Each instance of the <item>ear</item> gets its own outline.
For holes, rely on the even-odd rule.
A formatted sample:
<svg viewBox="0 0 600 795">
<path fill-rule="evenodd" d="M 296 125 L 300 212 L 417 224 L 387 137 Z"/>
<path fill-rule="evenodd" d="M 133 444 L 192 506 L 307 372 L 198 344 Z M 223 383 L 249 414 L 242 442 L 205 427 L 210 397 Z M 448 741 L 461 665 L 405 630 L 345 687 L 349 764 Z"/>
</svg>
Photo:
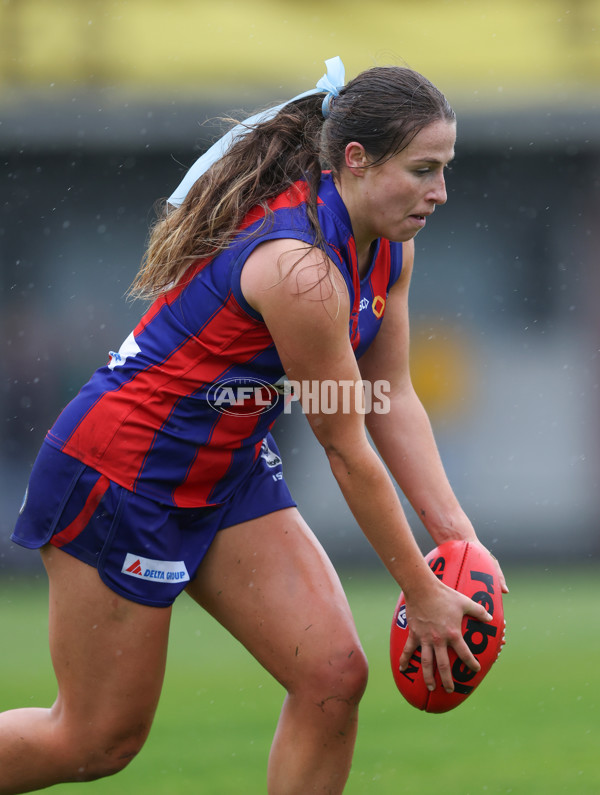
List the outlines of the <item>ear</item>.
<svg viewBox="0 0 600 795">
<path fill-rule="evenodd" d="M 364 170 L 368 163 L 368 158 L 364 146 L 357 142 L 349 142 L 345 149 L 345 164 L 354 175 L 360 177 L 364 176 Z"/>
</svg>

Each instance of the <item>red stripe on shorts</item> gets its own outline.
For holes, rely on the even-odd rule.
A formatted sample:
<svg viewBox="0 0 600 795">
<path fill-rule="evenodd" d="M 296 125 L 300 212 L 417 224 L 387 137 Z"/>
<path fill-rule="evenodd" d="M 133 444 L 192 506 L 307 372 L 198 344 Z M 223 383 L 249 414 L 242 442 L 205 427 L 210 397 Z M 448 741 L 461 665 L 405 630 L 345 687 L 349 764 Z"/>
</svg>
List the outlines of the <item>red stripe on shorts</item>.
<svg viewBox="0 0 600 795">
<path fill-rule="evenodd" d="M 102 498 L 106 492 L 110 484 L 110 480 L 102 474 L 92 489 L 81 511 L 69 525 L 61 531 L 57 533 L 51 538 L 50 543 L 59 548 L 75 539 L 81 533 L 88 523 Z"/>
</svg>

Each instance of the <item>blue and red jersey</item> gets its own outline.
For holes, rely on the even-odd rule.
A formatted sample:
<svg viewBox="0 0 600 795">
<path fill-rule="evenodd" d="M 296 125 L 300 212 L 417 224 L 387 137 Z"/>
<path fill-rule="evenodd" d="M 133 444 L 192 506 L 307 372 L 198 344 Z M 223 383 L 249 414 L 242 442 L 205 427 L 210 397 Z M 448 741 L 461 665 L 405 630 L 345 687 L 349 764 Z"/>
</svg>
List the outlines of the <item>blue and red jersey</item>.
<svg viewBox="0 0 600 795">
<path fill-rule="evenodd" d="M 125 488 L 171 506 L 194 507 L 223 504 L 255 464 L 264 438 L 285 406 L 279 398 L 284 371 L 269 331 L 259 314 L 246 303 L 239 282 L 243 265 L 256 246 L 269 239 L 290 238 L 313 244 L 316 238 L 307 217 L 308 186 L 301 180 L 269 203 L 273 214 L 265 219 L 263 209 L 251 211 L 228 248 L 211 259 L 196 262 L 182 281 L 155 300 L 128 338 L 105 366 L 97 370 L 75 398 L 65 408 L 45 438 L 52 446 L 83 462 Z M 383 317 L 388 291 L 401 273 L 402 245 L 379 239 L 368 272 L 361 280 L 350 219 L 330 174 L 325 171 L 318 192 L 318 216 L 328 255 L 347 283 L 351 304 L 349 335 L 356 357 L 360 357 L 375 337 Z M 255 409 L 246 402 L 244 410 L 224 410 L 215 397 L 221 385 L 262 384 L 269 399 Z"/>
</svg>

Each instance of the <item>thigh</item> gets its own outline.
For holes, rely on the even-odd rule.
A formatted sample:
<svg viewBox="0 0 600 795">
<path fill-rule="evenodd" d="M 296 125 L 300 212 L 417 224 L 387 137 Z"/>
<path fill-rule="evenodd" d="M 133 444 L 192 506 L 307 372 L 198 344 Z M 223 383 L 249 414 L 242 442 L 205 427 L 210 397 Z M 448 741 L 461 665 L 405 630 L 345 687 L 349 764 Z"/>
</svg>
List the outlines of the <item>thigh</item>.
<svg viewBox="0 0 600 795">
<path fill-rule="evenodd" d="M 190 595 L 248 648 L 263 666 L 290 691 L 315 666 L 340 670 L 340 662 L 362 652 L 349 605 L 337 574 L 325 552 L 296 509 L 287 508 L 220 531 L 194 579 L 187 588 Z"/>
<path fill-rule="evenodd" d="M 59 688 L 55 710 L 73 732 L 93 727 L 95 733 L 101 734 L 117 732 L 147 734 L 158 702 L 164 676 L 171 609 L 152 607 L 130 601 L 113 592 L 101 581 L 95 568 L 52 546 L 42 548 L 42 555 L 49 579 L 49 618 L 50 648 Z"/>
</svg>

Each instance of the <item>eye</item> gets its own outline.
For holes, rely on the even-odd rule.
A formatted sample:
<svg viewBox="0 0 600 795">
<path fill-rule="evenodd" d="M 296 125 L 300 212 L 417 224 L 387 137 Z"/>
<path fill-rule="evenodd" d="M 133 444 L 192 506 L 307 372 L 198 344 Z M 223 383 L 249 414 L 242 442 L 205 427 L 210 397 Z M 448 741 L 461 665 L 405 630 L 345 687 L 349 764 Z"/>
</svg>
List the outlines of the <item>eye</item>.
<svg viewBox="0 0 600 795">
<path fill-rule="evenodd" d="M 414 174 L 419 177 L 424 177 L 431 174 L 440 173 L 448 173 L 453 170 L 449 162 L 445 164 L 436 162 L 429 165 L 414 168 Z"/>
</svg>

